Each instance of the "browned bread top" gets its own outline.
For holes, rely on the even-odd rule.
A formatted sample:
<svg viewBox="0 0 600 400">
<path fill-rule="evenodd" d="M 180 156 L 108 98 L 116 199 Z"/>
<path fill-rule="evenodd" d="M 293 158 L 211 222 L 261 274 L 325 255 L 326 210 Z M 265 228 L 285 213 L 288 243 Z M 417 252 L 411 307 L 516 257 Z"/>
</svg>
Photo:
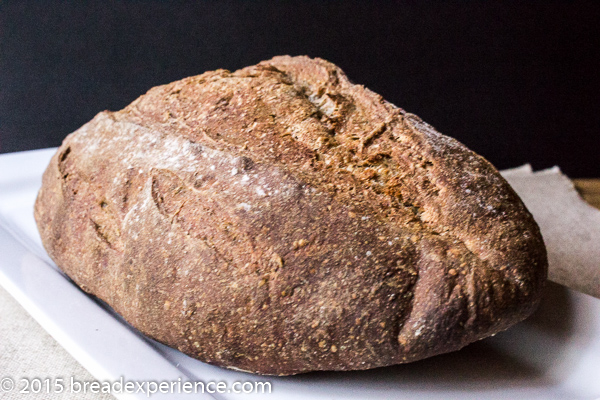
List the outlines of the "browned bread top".
<svg viewBox="0 0 600 400">
<path fill-rule="evenodd" d="M 211 363 L 267 374 L 289 374 L 313 370 L 363 369 L 414 360 L 456 349 L 501 330 L 525 318 L 536 306 L 547 269 L 546 252 L 537 225 L 516 194 L 488 161 L 362 86 L 352 84 L 339 68 L 325 60 L 283 56 L 234 72 L 218 70 L 154 88 L 120 112 L 103 112 L 66 139 L 46 171 L 34 213 L 45 245 L 55 262 L 84 289 L 102 298 L 137 329 L 192 356 Z"/>
</svg>

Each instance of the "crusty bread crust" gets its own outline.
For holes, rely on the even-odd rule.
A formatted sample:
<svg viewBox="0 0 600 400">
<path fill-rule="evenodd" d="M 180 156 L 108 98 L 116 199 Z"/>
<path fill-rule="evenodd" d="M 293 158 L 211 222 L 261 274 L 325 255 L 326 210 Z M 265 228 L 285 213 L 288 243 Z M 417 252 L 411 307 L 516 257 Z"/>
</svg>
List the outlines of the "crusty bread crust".
<svg viewBox="0 0 600 400">
<path fill-rule="evenodd" d="M 538 227 L 520 199 L 488 161 L 362 86 L 352 84 L 338 67 L 321 59 L 281 56 L 235 72 L 217 70 L 154 88 L 121 111 L 101 113 L 65 140 L 45 172 L 34 213 L 46 249 L 58 266 L 86 291 L 103 299 L 138 330 L 191 356 L 210 363 L 265 374 L 293 374 L 307 371 L 364 369 L 412 361 L 459 348 L 504 329 L 528 316 L 537 305 L 547 269 L 546 251 Z"/>
</svg>

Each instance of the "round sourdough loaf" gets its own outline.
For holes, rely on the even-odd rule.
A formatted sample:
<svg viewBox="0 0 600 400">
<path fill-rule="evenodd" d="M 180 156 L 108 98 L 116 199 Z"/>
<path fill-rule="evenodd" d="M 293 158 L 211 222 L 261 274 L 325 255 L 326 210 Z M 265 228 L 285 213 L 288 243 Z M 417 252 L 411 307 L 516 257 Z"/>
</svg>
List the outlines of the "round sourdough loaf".
<svg viewBox="0 0 600 400">
<path fill-rule="evenodd" d="M 84 290 L 102 299 L 139 331 L 204 362 L 264 374 L 293 374 L 315 370 L 357 370 L 408 362 L 456 349 L 505 329 L 528 316 L 537 305 L 547 270 L 546 252 L 538 227 L 520 199 L 489 162 L 361 85 L 352 84 L 338 67 L 322 59 L 282 56 L 233 72 L 217 70 L 154 88 L 119 112 L 103 112 L 66 138 L 45 172 L 34 212 L 45 248 L 58 266 Z"/>
</svg>

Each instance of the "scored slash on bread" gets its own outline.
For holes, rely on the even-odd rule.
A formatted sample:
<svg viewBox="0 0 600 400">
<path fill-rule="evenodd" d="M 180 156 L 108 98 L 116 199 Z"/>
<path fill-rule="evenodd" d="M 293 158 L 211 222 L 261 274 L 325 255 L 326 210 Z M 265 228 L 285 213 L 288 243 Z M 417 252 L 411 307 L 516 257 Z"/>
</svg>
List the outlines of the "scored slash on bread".
<svg viewBox="0 0 600 400">
<path fill-rule="evenodd" d="M 45 247 L 58 266 L 86 291 L 101 298 L 141 332 L 202 361 L 256 373 L 284 375 L 317 370 L 357 370 L 408 362 L 454 350 L 505 329 L 528 316 L 536 308 L 547 271 L 546 251 L 537 225 L 517 195 L 488 161 L 362 86 L 352 84 L 338 67 L 322 59 L 282 56 L 233 72 L 217 70 L 154 88 L 119 112 L 104 112 L 66 138 L 46 170 L 34 212 Z"/>
</svg>

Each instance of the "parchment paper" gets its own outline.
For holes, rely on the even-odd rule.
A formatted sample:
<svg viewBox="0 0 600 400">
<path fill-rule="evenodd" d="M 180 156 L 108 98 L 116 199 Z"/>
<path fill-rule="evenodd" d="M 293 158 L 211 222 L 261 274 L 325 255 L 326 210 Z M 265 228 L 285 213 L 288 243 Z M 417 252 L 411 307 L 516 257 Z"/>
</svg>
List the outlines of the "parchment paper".
<svg viewBox="0 0 600 400">
<path fill-rule="evenodd" d="M 533 173 L 531 166 L 526 165 L 521 167 L 500 172 L 519 195 L 539 225 L 547 248 L 549 261 L 549 279 L 555 282 L 590 295 L 600 298 L 600 211 L 591 206 L 580 197 L 571 181 L 557 167 Z"/>
</svg>

